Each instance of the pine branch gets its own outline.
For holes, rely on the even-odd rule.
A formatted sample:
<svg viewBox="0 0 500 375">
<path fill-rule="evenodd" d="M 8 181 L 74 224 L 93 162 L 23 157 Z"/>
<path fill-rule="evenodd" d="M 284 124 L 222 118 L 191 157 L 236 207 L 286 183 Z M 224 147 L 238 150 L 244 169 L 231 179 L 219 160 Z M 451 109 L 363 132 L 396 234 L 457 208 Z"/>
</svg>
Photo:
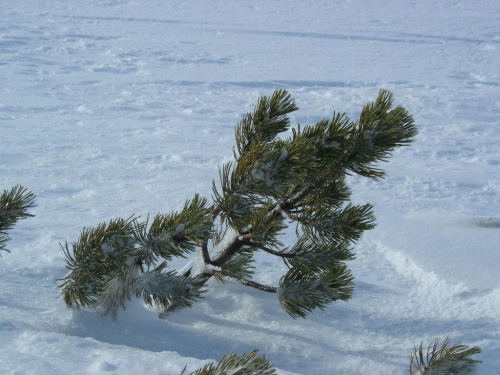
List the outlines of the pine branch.
<svg viewBox="0 0 500 375">
<path fill-rule="evenodd" d="M 473 355 L 481 353 L 481 349 L 477 347 L 468 348 L 470 347 L 461 344 L 449 345 L 449 338 L 446 338 L 443 343 L 439 345 L 441 339 L 437 338 L 431 342 L 424 356 L 423 342 L 419 347 L 414 349 L 414 353 L 410 357 L 410 374 L 415 375 L 437 375 L 460 374 L 472 374 L 477 364 L 481 363 L 481 361 L 470 358 Z"/>
<path fill-rule="evenodd" d="M 286 131 L 289 127 L 289 120 L 286 115 L 298 109 L 290 95 L 286 90 L 276 90 L 270 98 L 265 96 L 260 98 L 252 114 L 248 113 L 238 125 L 235 132 L 236 143 L 238 152 L 240 156 L 247 152 L 251 147 L 252 143 L 265 143 L 270 141 L 275 138 L 278 134 Z"/>
<path fill-rule="evenodd" d="M 373 166 L 374 162 L 379 161 L 387 161 L 393 150 L 398 147 L 405 146 L 411 143 L 417 132 L 412 116 L 401 106 L 391 109 L 393 102 L 393 97 L 391 93 L 385 90 L 381 90 L 377 99 L 374 103 L 370 103 L 365 106 L 361 112 L 358 129 L 353 134 L 354 141 L 349 150 L 349 169 L 353 172 L 376 180 L 385 176 L 385 172 Z"/>
<path fill-rule="evenodd" d="M 234 353 L 224 356 L 217 365 L 211 364 L 207 364 L 202 368 L 191 373 L 188 375 L 275 375 L 276 373 L 274 366 L 270 363 L 269 359 L 264 356 L 256 357 L 258 350 L 253 351 L 242 355 L 241 357 Z M 184 375 L 186 370 L 185 368 L 180 375 Z"/>
<path fill-rule="evenodd" d="M 354 206 L 349 203 L 346 207 L 337 210 L 327 206 L 322 206 L 316 209 L 312 208 L 306 209 L 299 219 L 305 234 L 312 238 L 328 238 L 338 242 L 348 242 L 353 243 L 360 239 L 365 230 L 369 230 L 374 228 L 375 217 L 372 212 L 372 206 L 368 204 L 361 206 Z"/>
<path fill-rule="evenodd" d="M 157 262 L 160 257 L 169 261 L 172 257 L 184 257 L 186 253 L 194 251 L 200 243 L 209 239 L 212 235 L 212 213 L 213 209 L 205 198 L 196 195 L 192 200 L 187 200 L 183 209 L 179 212 L 173 212 L 167 215 L 157 214 L 148 229 L 148 222 L 135 228 L 134 234 L 138 243 L 141 260 L 149 266 Z"/>
<path fill-rule="evenodd" d="M 121 219 L 112 220 L 108 223 L 101 223 L 97 227 L 88 229 L 84 228 L 78 240 L 70 245 L 66 243 L 61 246 L 66 257 L 66 267 L 70 272 L 60 280 L 61 293 L 67 306 L 86 307 L 96 307 L 103 304 L 107 312 L 111 311 L 115 314 L 117 306 L 124 306 L 125 302 L 129 299 L 130 293 L 127 288 L 130 278 L 141 265 L 141 261 L 135 250 L 135 231 L 138 226 L 137 218 L 131 217 L 127 220 Z M 119 292 L 120 287 L 118 283 L 121 279 L 123 291 Z M 114 295 L 118 300 L 112 301 L 110 295 Z"/>
<path fill-rule="evenodd" d="M 6 247 L 6 243 L 11 239 L 6 230 L 11 230 L 19 220 L 24 218 L 33 217 L 33 215 L 28 213 L 28 209 L 35 207 L 34 201 L 35 195 L 20 185 L 15 185 L 10 191 L 4 190 L 0 196 L 0 251 L 10 252 Z"/>
<path fill-rule="evenodd" d="M 280 285 L 277 291 L 278 293 L 280 304 L 287 313 L 294 318 L 304 318 L 316 308 L 323 310 L 327 304 L 333 301 L 340 300 L 346 301 L 350 299 L 353 291 L 353 278 L 346 265 L 342 263 L 339 263 L 325 272 L 317 274 L 306 272 L 297 267 L 292 268 L 280 281 Z"/>
<path fill-rule="evenodd" d="M 319 156 L 322 172 L 285 201 L 280 203 L 282 209 L 291 210 L 313 192 L 319 190 L 326 184 L 345 174 L 347 170 L 368 177 L 376 179 L 383 177 L 384 172 L 372 166 L 378 161 L 386 161 L 394 149 L 411 143 L 417 132 L 413 119 L 403 107 L 399 106 L 390 111 L 393 101 L 392 94 L 385 90 L 381 90 L 375 102 L 365 106 L 357 123 L 351 123 L 345 115 L 335 115 L 330 123 L 320 122 L 316 125 L 314 131 L 307 127 L 302 133 L 296 132 L 295 137 L 318 138 L 314 141 L 322 152 Z"/>
<path fill-rule="evenodd" d="M 283 258 L 291 268 L 296 267 L 300 267 L 305 272 L 310 272 L 314 273 L 320 271 L 328 271 L 331 267 L 335 268 L 338 263 L 354 259 L 355 257 L 351 250 L 348 242 L 342 242 L 326 237 L 321 237 L 304 235 L 299 237 L 295 245 L 288 251 L 295 256 Z"/>
<path fill-rule="evenodd" d="M 198 196 L 185 202 L 184 209 L 141 222 L 135 218 L 104 223 L 95 228 L 85 229 L 76 243 L 62 245 L 70 272 L 61 282 L 62 293 L 68 306 L 102 306 L 115 313 L 118 307 L 124 307 L 132 292 L 142 297 L 148 304 L 158 306 L 167 312 L 179 307 L 187 307 L 201 295 L 203 286 L 211 276 L 223 282 L 230 280 L 265 291 L 277 293 L 282 307 L 293 317 L 304 317 L 317 308 L 323 309 L 329 302 L 349 299 L 353 289 L 353 278 L 344 262 L 354 258 L 350 246 L 362 237 L 363 232 L 374 227 L 374 218 L 371 205 L 354 205 L 349 202 L 351 193 L 345 181 L 347 175 L 355 173 L 374 179 L 383 178 L 384 172 L 376 167 L 377 162 L 386 160 L 395 148 L 409 144 L 417 133 L 412 118 L 403 107 L 392 108 L 392 95 L 382 89 L 376 101 L 365 106 L 358 121 L 352 121 L 344 114 L 334 113 L 332 120 L 322 120 L 311 126 L 297 126 L 286 139 L 282 133 L 291 129 L 288 114 L 298 109 L 289 93 L 279 89 L 270 97 L 262 97 L 252 113 L 248 113 L 236 127 L 234 161 L 223 164 L 219 169 L 220 184 L 213 183 L 213 205 Z M 281 279 L 279 288 L 263 285 L 252 281 L 254 253 L 260 250 L 282 258 L 289 270 Z M 165 271 L 165 263 L 176 257 L 183 257 L 197 250 L 199 255 L 176 274 Z M 282 236 L 291 223 L 297 224 L 295 244 L 288 248 L 281 242 Z M 214 244 L 211 249 L 207 246 L 212 238 Z"/>
</svg>

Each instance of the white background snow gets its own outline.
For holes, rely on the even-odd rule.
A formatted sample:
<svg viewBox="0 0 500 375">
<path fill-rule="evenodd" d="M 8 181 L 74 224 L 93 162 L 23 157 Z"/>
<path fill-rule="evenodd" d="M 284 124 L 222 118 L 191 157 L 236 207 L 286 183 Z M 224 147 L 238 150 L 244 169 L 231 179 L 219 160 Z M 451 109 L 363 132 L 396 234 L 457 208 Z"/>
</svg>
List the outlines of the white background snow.
<svg viewBox="0 0 500 375">
<path fill-rule="evenodd" d="M 233 350 L 240 354 L 258 348 L 270 358 L 282 374 L 406 374 L 413 345 L 440 337 L 482 347 L 480 375 L 500 374 L 500 3 L 496 0 L 335 1 L 97 0 L 5 0 L 0 3 L 0 189 L 7 189 L 19 183 L 36 193 L 35 217 L 20 222 L 10 233 L 13 238 L 0 261 L 0 374 L 179 374 L 186 364 L 190 371 Z M 90 311 L 69 311 L 60 298 L 56 280 L 67 272 L 59 243 L 75 241 L 82 229 L 113 218 L 176 210 L 196 193 L 211 197 L 211 180 L 218 177 L 217 166 L 231 158 L 235 124 L 255 105 L 257 98 L 282 87 L 290 91 L 300 109 L 293 114 L 293 123 L 311 124 L 340 110 L 356 119 L 362 106 L 386 87 L 414 116 L 420 132 L 415 145 L 398 151 L 385 167 L 389 175 L 380 183 L 357 177 L 350 178 L 356 203 L 373 203 L 378 225 L 356 245 L 357 259 L 349 263 L 356 280 L 356 291 L 350 303 L 335 303 L 303 320 L 293 320 L 280 308 L 276 296 L 237 285 L 211 284 L 206 299 L 163 320 L 134 303 L 114 321 Z M 257 257 L 258 280 L 274 284 L 284 266 L 274 258 Z"/>
</svg>

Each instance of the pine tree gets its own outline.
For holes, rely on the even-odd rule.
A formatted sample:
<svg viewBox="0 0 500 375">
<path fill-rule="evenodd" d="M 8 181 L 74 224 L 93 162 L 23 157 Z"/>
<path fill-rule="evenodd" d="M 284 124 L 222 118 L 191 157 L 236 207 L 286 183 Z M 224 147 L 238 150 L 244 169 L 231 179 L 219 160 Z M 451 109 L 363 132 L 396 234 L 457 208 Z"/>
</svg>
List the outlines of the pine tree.
<svg viewBox="0 0 500 375">
<path fill-rule="evenodd" d="M 8 230 L 12 229 L 17 222 L 21 219 L 34 216 L 28 213 L 28 209 L 34 207 L 34 202 L 35 196 L 32 192 L 28 192 L 27 189 L 19 185 L 17 185 L 8 191 L 4 190 L 0 196 L 0 252 L 2 251 L 10 252 L 6 247 L 6 243 L 11 239 L 7 232 Z"/>
<path fill-rule="evenodd" d="M 350 299 L 353 291 L 353 278 L 345 262 L 354 258 L 352 246 L 364 232 L 376 226 L 371 204 L 356 205 L 349 202 L 351 194 L 345 176 L 356 174 L 375 180 L 383 179 L 385 172 L 377 167 L 378 162 L 388 160 L 395 148 L 410 144 L 417 133 L 412 116 L 401 106 L 393 107 L 393 96 L 387 91 L 381 90 L 376 100 L 363 107 L 358 121 L 351 121 L 345 114 L 335 113 L 330 120 L 322 120 L 314 125 L 290 127 L 289 114 L 298 109 L 287 90 L 276 90 L 271 97 L 261 96 L 254 111 L 244 116 L 235 131 L 236 145 L 233 150 L 234 160 L 222 165 L 219 170 L 220 183 L 213 182 L 213 203 L 197 195 L 186 202 L 182 211 L 156 215 L 152 220 L 141 221 L 137 216 L 116 220 L 83 230 L 78 241 L 61 245 L 66 255 L 69 272 L 61 281 L 61 292 L 67 305 L 79 307 L 102 307 L 113 314 L 134 295 L 143 297 L 146 303 L 162 310 L 164 314 L 179 308 L 187 307 L 203 295 L 205 282 L 213 277 L 222 282 L 233 281 L 268 292 L 277 293 L 281 306 L 293 317 L 305 317 L 316 308 L 322 309 L 332 301 Z M 254 253 L 262 251 L 282 259 L 288 269 L 276 286 L 262 285 L 252 280 Z M 196 251 L 198 256 L 178 272 L 166 271 L 167 262 L 174 257 L 185 257 Z M 296 227 L 296 242 L 290 246 L 284 246 L 280 239 L 285 229 L 292 225 Z"/>
</svg>

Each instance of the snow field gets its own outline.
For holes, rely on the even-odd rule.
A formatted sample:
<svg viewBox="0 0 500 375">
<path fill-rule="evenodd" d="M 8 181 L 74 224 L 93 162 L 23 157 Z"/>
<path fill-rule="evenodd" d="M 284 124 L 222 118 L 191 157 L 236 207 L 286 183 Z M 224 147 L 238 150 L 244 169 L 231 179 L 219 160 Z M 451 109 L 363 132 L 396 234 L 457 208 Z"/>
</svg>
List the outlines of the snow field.
<svg viewBox="0 0 500 375">
<path fill-rule="evenodd" d="M 186 364 L 190 371 L 233 350 L 240 354 L 258 348 L 279 368 L 279 374 L 403 374 L 408 370 L 407 358 L 415 344 L 450 335 L 452 341 L 483 347 L 478 375 L 500 374 L 500 289 L 498 244 L 500 239 L 499 31 L 500 6 L 493 0 L 467 2 L 418 0 L 413 2 L 341 1 L 257 1 L 253 2 L 197 1 L 184 2 L 91 0 L 86 2 L 24 0 L 0 3 L 0 135 L 0 188 L 5 189 L 20 183 L 37 194 L 35 217 L 22 221 L 11 231 L 10 254 L 1 254 L 0 267 L 0 374 L 179 374 Z M 259 97 L 279 88 L 289 89 L 299 107 L 291 123 L 311 124 L 340 110 L 355 119 L 364 104 L 385 87 L 414 115 L 420 133 L 414 146 L 396 151 L 383 181 L 375 182 L 357 177 L 350 178 L 356 203 L 373 203 L 378 225 L 356 245 L 357 259 L 349 263 L 357 283 L 353 299 L 347 303 L 336 303 L 304 320 L 292 320 L 279 306 L 275 296 L 232 284 L 210 284 L 205 300 L 162 321 L 135 301 L 114 321 L 91 311 L 69 311 L 58 297 L 57 279 L 66 273 L 59 243 L 75 241 L 82 229 L 113 218 L 176 210 L 196 193 L 211 197 L 211 180 L 218 177 L 217 166 L 231 158 L 235 126 L 244 113 L 251 110 Z M 284 268 L 277 260 L 259 254 L 256 259 L 257 280 L 275 284 Z"/>
</svg>

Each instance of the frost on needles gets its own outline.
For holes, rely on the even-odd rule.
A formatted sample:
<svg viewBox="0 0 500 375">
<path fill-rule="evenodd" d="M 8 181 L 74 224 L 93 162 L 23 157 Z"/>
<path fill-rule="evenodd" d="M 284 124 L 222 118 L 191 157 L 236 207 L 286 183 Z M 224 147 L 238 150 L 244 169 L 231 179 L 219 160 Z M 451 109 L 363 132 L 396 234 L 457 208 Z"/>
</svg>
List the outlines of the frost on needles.
<svg viewBox="0 0 500 375">
<path fill-rule="evenodd" d="M 377 166 L 379 161 L 387 161 L 394 149 L 411 143 L 417 133 L 412 116 L 401 106 L 394 107 L 391 92 L 381 90 L 376 100 L 363 107 L 358 121 L 352 121 L 344 114 L 334 113 L 332 117 L 311 125 L 290 128 L 289 114 L 298 109 L 287 90 L 276 90 L 271 97 L 260 97 L 254 111 L 244 116 L 235 131 L 236 145 L 233 150 L 234 160 L 219 167 L 219 183 L 213 181 L 213 202 L 197 195 L 186 202 L 181 211 L 157 215 L 151 220 L 142 221 L 137 217 L 118 219 L 84 230 L 76 242 L 62 244 L 69 272 L 61 281 L 61 293 L 68 306 L 85 307 L 104 307 L 105 311 L 114 314 L 134 295 L 143 298 L 147 304 L 165 314 L 177 309 L 191 306 L 205 292 L 204 285 L 212 277 L 222 282 L 234 281 L 267 292 L 276 293 L 283 309 L 294 318 L 305 317 L 317 308 L 322 309 L 333 301 L 350 299 L 353 291 L 353 277 L 345 262 L 354 258 L 352 247 L 365 231 L 376 226 L 371 204 L 355 205 L 350 202 L 351 193 L 344 177 L 356 174 L 375 180 L 383 178 L 385 173 Z M 288 270 L 281 278 L 277 286 L 262 285 L 252 280 L 254 254 L 260 250 L 282 259 Z M 186 257 L 198 253 L 179 272 L 166 271 L 167 264 L 173 257 Z M 294 245 L 286 246 L 279 239 L 288 226 L 296 227 L 296 239 Z"/>
</svg>

